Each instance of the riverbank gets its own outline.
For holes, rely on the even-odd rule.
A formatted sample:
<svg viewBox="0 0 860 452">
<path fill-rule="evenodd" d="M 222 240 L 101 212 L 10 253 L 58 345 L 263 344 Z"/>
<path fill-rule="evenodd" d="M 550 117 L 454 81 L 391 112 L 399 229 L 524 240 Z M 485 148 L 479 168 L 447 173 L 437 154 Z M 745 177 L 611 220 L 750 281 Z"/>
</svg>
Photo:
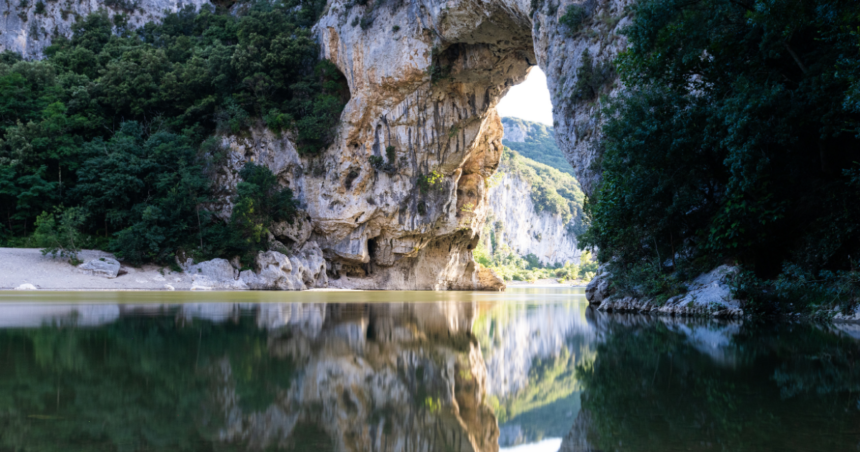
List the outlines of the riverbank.
<svg viewBox="0 0 860 452">
<path fill-rule="evenodd" d="M 84 264 L 72 266 L 67 259 L 44 256 L 39 249 L 13 248 L 0 248 L 0 290 L 107 291 L 174 291 L 222 290 L 232 291 L 253 290 L 376 290 L 379 286 L 357 284 L 345 277 L 328 282 L 325 263 L 318 248 L 303 249 L 290 257 L 274 251 L 259 253 L 253 269 L 242 268 L 238 260 L 215 259 L 196 263 L 190 259 L 177 271 L 165 266 L 152 265 L 132 266 L 119 261 L 112 253 L 95 250 L 82 250 L 77 256 Z"/>
<path fill-rule="evenodd" d="M 506 285 L 509 287 L 526 288 L 561 287 L 574 287 L 583 288 L 587 286 L 588 282 L 586 281 L 578 280 L 571 283 L 562 283 L 557 280 L 559 279 L 551 278 L 539 279 L 534 282 L 520 281 L 506 281 Z"/>
<path fill-rule="evenodd" d="M 600 272 L 586 287 L 585 294 L 590 306 L 599 311 L 607 312 L 686 317 L 697 317 L 701 316 L 739 319 L 749 315 L 744 312 L 744 301 L 734 298 L 728 281 L 737 271 L 736 267 L 722 265 L 709 272 L 702 274 L 687 284 L 687 293 L 670 298 L 663 303 L 656 303 L 655 300 L 628 296 L 618 296 L 611 287 L 611 275 L 602 267 Z M 824 318 L 837 322 L 860 323 L 860 304 L 850 312 L 844 312 L 839 306 L 821 308 L 814 315 L 795 313 L 781 316 L 787 319 L 796 319 L 805 317 Z"/>
<path fill-rule="evenodd" d="M 116 278 L 108 278 L 85 273 L 79 268 L 72 265 L 65 259 L 42 255 L 39 249 L 11 248 L 0 248 L 0 290 L 180 290 L 192 290 L 194 282 L 191 276 L 183 272 L 175 272 L 166 267 L 147 265 L 136 267 L 121 264 Z M 115 258 L 111 253 L 94 250 L 84 250 L 79 253 L 79 260 L 86 261 Z"/>
</svg>

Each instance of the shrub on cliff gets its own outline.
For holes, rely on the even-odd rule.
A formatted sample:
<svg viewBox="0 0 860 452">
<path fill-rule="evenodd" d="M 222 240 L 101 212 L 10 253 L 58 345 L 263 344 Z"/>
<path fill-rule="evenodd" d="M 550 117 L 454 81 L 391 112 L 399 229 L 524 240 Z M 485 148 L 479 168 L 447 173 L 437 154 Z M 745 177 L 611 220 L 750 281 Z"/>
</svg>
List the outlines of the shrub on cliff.
<svg viewBox="0 0 860 452">
<path fill-rule="evenodd" d="M 297 207 L 290 188 L 280 186 L 275 175 L 265 166 L 247 163 L 239 173 L 241 180 L 237 188 L 238 195 L 235 203 L 230 222 L 233 227 L 245 242 L 250 245 L 255 245 L 265 241 L 269 225 L 275 222 L 285 221 L 292 222 L 296 214 Z"/>
<path fill-rule="evenodd" d="M 566 29 L 567 36 L 574 36 L 578 32 L 589 15 L 585 6 L 578 4 L 569 4 L 565 12 L 559 19 L 559 24 L 563 25 Z"/>
<path fill-rule="evenodd" d="M 628 92 L 606 110 L 602 160 L 603 182 L 587 207 L 594 221 L 581 244 L 599 248 L 601 261 L 612 261 L 619 278 L 650 261 L 661 272 L 674 272 L 681 280 L 695 276 L 696 272 L 721 260 L 736 261 L 766 280 L 777 277 L 786 262 L 793 262 L 809 273 L 854 269 L 860 255 L 860 193 L 851 179 L 860 160 L 860 55 L 856 27 L 860 4 L 853 1 L 767 2 L 739 2 L 728 0 L 646 0 L 636 5 L 633 24 L 625 31 L 631 44 L 615 63 Z"/>
</svg>

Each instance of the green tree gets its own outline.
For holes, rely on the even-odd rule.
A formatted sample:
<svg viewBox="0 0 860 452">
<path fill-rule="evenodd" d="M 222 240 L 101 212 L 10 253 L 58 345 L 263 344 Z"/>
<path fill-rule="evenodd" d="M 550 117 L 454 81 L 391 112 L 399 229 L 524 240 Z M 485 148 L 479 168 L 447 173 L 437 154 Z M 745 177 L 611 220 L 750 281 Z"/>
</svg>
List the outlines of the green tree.
<svg viewBox="0 0 860 452">
<path fill-rule="evenodd" d="M 219 161 L 204 142 L 214 135 L 247 133 L 250 126 L 265 123 L 272 131 L 289 133 L 303 154 L 319 152 L 332 142 L 341 111 L 350 94 L 344 77 L 331 62 L 319 60 L 319 50 L 311 31 L 326 3 L 321 0 L 254 1 L 240 16 L 205 5 L 198 12 L 192 4 L 138 29 L 131 29 L 125 16 L 99 11 L 76 20 L 69 38 L 55 36 L 42 61 L 25 61 L 13 52 L 0 53 L 0 200 L 5 234 L 26 240 L 39 214 L 59 205 L 85 208 L 88 214 L 83 233 L 111 238 L 111 248 L 133 262 L 170 261 L 177 250 L 209 256 L 235 248 L 234 232 L 200 207 L 214 196 L 206 176 Z M 128 5 L 121 1 L 108 6 L 125 9 Z M 253 221 L 270 219 L 271 211 Z"/>
<path fill-rule="evenodd" d="M 247 245 L 253 249 L 265 244 L 269 225 L 274 222 L 287 221 L 292 223 L 296 214 L 297 206 L 290 188 L 280 187 L 276 177 L 267 167 L 248 162 L 239 173 L 242 180 L 238 185 L 237 190 L 238 195 L 231 218 L 231 225 Z"/>
<path fill-rule="evenodd" d="M 60 206 L 55 208 L 53 213 L 44 212 L 36 219 L 36 228 L 33 236 L 36 246 L 45 247 L 40 251 L 44 255 L 51 254 L 54 258 L 58 255 L 69 260 L 73 266 L 82 262 L 77 258 L 84 240 L 81 229 L 85 222 L 87 214 L 82 207 L 63 208 Z"/>
</svg>

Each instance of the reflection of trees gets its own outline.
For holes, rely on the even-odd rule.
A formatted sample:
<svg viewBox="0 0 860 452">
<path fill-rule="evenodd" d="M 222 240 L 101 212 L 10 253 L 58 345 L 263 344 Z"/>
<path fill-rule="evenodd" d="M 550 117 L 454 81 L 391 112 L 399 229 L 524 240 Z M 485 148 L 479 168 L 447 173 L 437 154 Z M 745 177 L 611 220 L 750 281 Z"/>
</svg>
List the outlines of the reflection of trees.
<svg viewBox="0 0 860 452">
<path fill-rule="evenodd" d="M 853 450 L 860 440 L 856 426 L 860 418 L 856 405 L 860 379 L 860 347 L 857 342 L 824 332 L 809 325 L 756 326 L 744 328 L 726 344 L 726 352 L 736 356 L 736 366 L 728 366 L 696 348 L 683 330 L 670 328 L 658 321 L 625 327 L 607 328 L 604 341 L 597 346 L 597 357 L 591 368 L 579 367 L 577 374 L 586 388 L 582 398 L 583 418 L 590 424 L 585 428 L 574 428 L 566 442 L 584 444 L 604 450 L 685 450 L 693 444 L 700 450 Z"/>
<path fill-rule="evenodd" d="M 123 318 L 112 324 L 97 329 L 51 328 L 0 331 L 0 347 L 3 351 L 3 365 L 0 369 L 0 440 L 5 448 L 13 450 L 197 450 L 212 442 L 220 420 L 204 416 L 208 390 L 213 382 L 206 371 L 217 361 L 227 358 L 236 370 L 237 391 L 243 392 L 242 400 L 250 404 L 270 403 L 278 391 L 289 387 L 293 372 L 290 360 L 269 357 L 265 352 L 266 336 L 246 317 L 237 324 L 215 324 L 199 320 L 185 327 L 177 327 L 173 317 L 149 318 Z"/>
</svg>

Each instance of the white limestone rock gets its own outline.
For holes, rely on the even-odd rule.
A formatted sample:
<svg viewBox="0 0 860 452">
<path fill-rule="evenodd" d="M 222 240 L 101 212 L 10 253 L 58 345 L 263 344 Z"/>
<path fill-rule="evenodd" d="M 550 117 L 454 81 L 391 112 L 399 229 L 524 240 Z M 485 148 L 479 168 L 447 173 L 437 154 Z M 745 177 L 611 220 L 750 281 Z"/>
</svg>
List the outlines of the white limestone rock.
<svg viewBox="0 0 860 452">
<path fill-rule="evenodd" d="M 598 269 L 598 275 L 593 278 L 587 285 L 585 291 L 585 295 L 590 304 L 598 306 L 611 295 L 609 282 L 611 275 L 607 270 L 607 265 L 605 264 Z"/>
<path fill-rule="evenodd" d="M 82 273 L 111 279 L 116 278 L 120 269 L 121 265 L 117 260 L 109 257 L 103 257 L 90 260 L 82 264 L 77 267 L 78 271 Z"/>
<path fill-rule="evenodd" d="M 610 274 L 602 270 L 606 268 L 601 266 L 601 274 L 592 280 L 586 288 L 586 297 L 592 305 L 603 311 L 627 312 L 631 311 L 661 315 L 686 316 L 692 315 L 731 318 L 742 318 L 744 314 L 740 301 L 732 297 L 729 279 L 738 271 L 737 267 L 722 265 L 709 272 L 703 273 L 687 285 L 687 293 L 669 299 L 662 305 L 655 305 L 653 300 L 628 297 L 613 296 L 609 289 Z"/>
<path fill-rule="evenodd" d="M 494 223 L 498 221 L 502 227 L 498 232 L 498 243 L 504 243 L 519 255 L 523 256 L 533 254 L 545 265 L 563 264 L 568 261 L 579 265 L 581 253 L 577 245 L 577 239 L 561 216 L 546 210 L 538 211 L 531 196 L 531 184 L 520 175 L 501 166 L 499 170 L 505 172 L 500 182 L 490 188 L 488 193 L 489 207 Z M 487 236 L 484 242 L 485 246 L 492 248 L 492 243 Z"/>
<path fill-rule="evenodd" d="M 261 252 L 257 255 L 255 265 L 255 271 L 247 270 L 241 272 L 239 278 L 248 288 L 255 290 L 305 290 L 306 287 L 301 279 L 296 277 L 293 273 L 293 267 L 289 258 L 280 252 L 274 251 Z"/>
<path fill-rule="evenodd" d="M 186 272 L 192 276 L 192 290 L 208 290 L 217 289 L 240 290 L 248 289 L 248 286 L 242 281 L 238 279 L 238 271 L 225 259 L 219 258 L 202 262 L 188 266 Z"/>
<path fill-rule="evenodd" d="M 51 38 L 54 34 L 70 36 L 73 24 L 78 17 L 84 17 L 101 9 L 111 17 L 120 14 L 126 14 L 130 28 L 137 28 L 150 21 L 162 18 L 166 12 L 175 12 L 185 5 L 192 5 L 197 9 L 204 5 L 210 5 L 208 0 L 135 0 L 131 9 L 125 9 L 114 1 L 114 6 L 107 6 L 104 0 L 47 1 L 39 2 L 35 1 L 23 2 L 9 0 L 0 3 L 0 51 L 10 50 L 19 53 L 28 58 L 40 58 L 44 50 L 51 42 Z M 42 4 L 43 12 L 37 13 L 38 3 Z"/>
</svg>

